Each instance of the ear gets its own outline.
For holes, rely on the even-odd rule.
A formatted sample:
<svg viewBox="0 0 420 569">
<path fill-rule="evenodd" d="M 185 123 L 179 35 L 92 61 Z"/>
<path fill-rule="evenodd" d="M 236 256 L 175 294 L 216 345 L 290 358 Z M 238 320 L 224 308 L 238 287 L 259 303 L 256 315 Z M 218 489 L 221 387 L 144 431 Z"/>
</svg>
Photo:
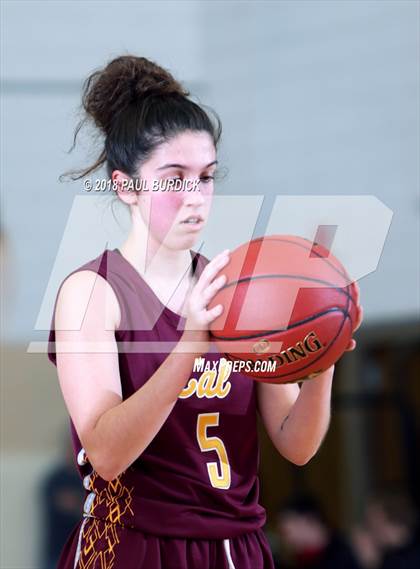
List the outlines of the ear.
<svg viewBox="0 0 420 569">
<path fill-rule="evenodd" d="M 114 170 L 111 176 L 112 182 L 112 186 L 113 190 L 118 194 L 119 199 L 128 205 L 135 205 L 138 200 L 138 191 L 136 191 L 136 182 L 129 176 L 123 172 L 119 170 Z"/>
</svg>

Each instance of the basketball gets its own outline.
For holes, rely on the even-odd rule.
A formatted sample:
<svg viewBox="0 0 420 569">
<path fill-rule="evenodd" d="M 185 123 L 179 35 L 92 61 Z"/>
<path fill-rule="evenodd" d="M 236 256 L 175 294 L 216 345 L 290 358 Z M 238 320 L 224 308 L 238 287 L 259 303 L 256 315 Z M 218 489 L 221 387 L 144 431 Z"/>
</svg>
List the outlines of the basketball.
<svg viewBox="0 0 420 569">
<path fill-rule="evenodd" d="M 210 334 L 222 354 L 244 374 L 258 381 L 273 383 L 289 383 L 313 378 L 335 363 L 343 354 L 352 336 L 356 321 L 356 288 L 340 261 L 323 246 L 301 237 L 292 235 L 273 235 L 255 239 L 240 246 L 231 252 L 230 259 L 222 272 L 228 279 L 209 304 L 209 308 L 218 304 L 225 306 L 223 312 L 210 324 Z"/>
</svg>

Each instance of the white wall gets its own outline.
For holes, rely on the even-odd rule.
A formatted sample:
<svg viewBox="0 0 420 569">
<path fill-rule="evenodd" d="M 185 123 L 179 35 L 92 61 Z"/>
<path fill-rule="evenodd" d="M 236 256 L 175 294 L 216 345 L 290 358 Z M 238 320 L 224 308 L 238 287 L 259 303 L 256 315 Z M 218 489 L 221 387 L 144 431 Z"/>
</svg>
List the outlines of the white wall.
<svg viewBox="0 0 420 569">
<path fill-rule="evenodd" d="M 202 10 L 207 30 L 203 67 L 211 81 L 211 102 L 219 111 L 224 119 L 226 147 L 231 175 L 229 190 L 235 193 L 264 193 L 268 199 L 263 214 L 269 214 L 274 194 L 311 195 L 375 195 L 395 213 L 377 270 L 360 281 L 366 321 L 419 317 L 420 199 L 419 158 L 420 154 L 419 3 L 410 1 L 302 1 L 296 2 L 241 2 L 204 4 Z M 256 232 L 260 235 L 265 226 L 263 219 Z"/>
<path fill-rule="evenodd" d="M 228 194 L 266 195 L 262 213 L 268 214 L 275 194 L 374 194 L 395 212 L 378 269 L 360 281 L 366 321 L 412 317 L 419 309 L 419 109 L 418 32 L 419 3 L 414 1 L 204 2 L 139 2 L 131 1 L 45 2 L 2 2 L 2 66 L 1 187 L 2 219 L 9 238 L 13 284 L 4 341 L 27 346 L 28 341 L 46 339 L 44 331 L 33 331 L 74 197 L 82 192 L 79 184 L 61 184 L 56 180 L 63 171 L 90 163 L 87 143 L 68 157 L 67 153 L 76 124 L 81 82 L 90 72 L 123 51 L 148 56 L 169 69 L 221 115 L 225 131 L 221 156 L 230 173 L 221 190 Z M 9 544 L 2 561 L 4 567 L 34 567 L 36 538 L 25 548 L 21 547 L 21 536 L 33 533 L 36 514 L 27 492 L 52 454 L 51 448 L 40 449 L 34 461 L 23 439 L 18 451 L 6 448 L 2 493 L 7 493 L 15 514 L 2 523 L 3 542 Z M 235 243 L 244 222 L 240 215 L 233 220 L 234 208 L 230 222 L 225 224 L 227 246 Z M 78 254 L 86 260 L 98 254 L 97 235 L 92 235 Z M 27 397 L 39 386 L 29 380 Z M 3 440 L 8 440 L 8 425 L 2 425 Z M 256 230 L 264 231 L 264 214 Z M 45 392 L 45 401 L 51 405 L 51 392 Z M 13 479 L 14 485 L 10 491 L 3 485 Z"/>
<path fill-rule="evenodd" d="M 15 255 L 17 278 L 13 314 L 5 334 L 10 341 L 42 339 L 46 336 L 33 330 L 74 196 L 82 193 L 81 184 L 59 184 L 56 177 L 66 169 L 88 163 L 92 152 L 88 139 L 71 157 L 66 154 L 77 118 L 81 82 L 88 73 L 122 51 L 145 55 L 168 67 L 206 103 L 214 107 L 223 120 L 224 138 L 220 157 L 230 172 L 222 187 L 222 193 L 266 195 L 263 216 L 269 213 L 275 194 L 374 194 L 393 210 L 394 217 L 377 271 L 361 280 L 366 320 L 408 317 L 418 310 L 419 169 L 419 76 L 417 62 L 419 43 L 418 2 L 329 2 L 107 2 L 60 3 L 30 2 L 3 2 L 2 69 L 4 85 L 3 105 L 2 186 L 3 216 Z M 224 232 L 227 246 L 235 245 L 236 228 L 242 223 L 240 217 Z M 93 235 L 82 254 L 86 260 L 97 254 L 98 246 Z M 264 231 L 264 218 L 258 224 L 257 233 Z"/>
<path fill-rule="evenodd" d="M 85 165 L 96 155 L 87 136 L 81 138 L 82 145 L 69 156 L 66 151 L 70 148 L 78 118 L 82 80 L 92 71 L 119 54 L 131 52 L 148 57 L 169 68 L 199 95 L 201 87 L 196 81 L 200 61 L 198 45 L 202 42 L 197 3 L 188 1 L 182 2 L 44 2 L 32 1 L 2 2 L 2 115 L 1 182 L 2 222 L 6 227 L 12 249 L 10 270 L 15 273 L 16 288 L 12 291 L 13 308 L 4 333 L 5 341 L 16 342 L 43 338 L 44 334 L 33 331 L 74 196 L 82 191 L 82 184 L 60 184 L 57 177 L 68 169 Z M 93 234 L 91 241 L 85 244 L 83 253 L 89 258 L 99 253 Z"/>
</svg>

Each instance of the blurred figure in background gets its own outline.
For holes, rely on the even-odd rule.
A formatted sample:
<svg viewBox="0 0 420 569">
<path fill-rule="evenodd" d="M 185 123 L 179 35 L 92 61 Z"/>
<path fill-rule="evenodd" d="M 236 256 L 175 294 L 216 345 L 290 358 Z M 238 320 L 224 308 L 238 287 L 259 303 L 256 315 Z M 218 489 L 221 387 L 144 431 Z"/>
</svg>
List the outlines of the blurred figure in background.
<svg viewBox="0 0 420 569">
<path fill-rule="evenodd" d="M 409 497 L 402 492 L 394 493 L 389 492 L 374 495 L 368 502 L 362 524 L 353 531 L 353 539 L 354 549 L 362 566 L 367 569 L 416 569 L 420 567 L 420 554 L 419 521 L 418 512 Z"/>
<path fill-rule="evenodd" d="M 47 475 L 41 484 L 40 491 L 44 535 L 40 567 L 44 569 L 56 569 L 58 559 L 65 542 L 75 525 L 79 522 L 83 508 L 85 492 L 80 480 L 74 460 L 73 450 L 66 426 L 63 444 L 64 454 L 63 458 Z"/>
<path fill-rule="evenodd" d="M 283 555 L 278 556 L 274 555 L 276 569 L 295 569 L 299 568 L 322 569 L 359 569 L 360 567 L 352 551 L 351 547 L 343 537 L 329 524 L 323 511 L 315 499 L 311 496 L 301 496 L 293 498 L 280 506 L 277 515 L 277 530 Z"/>
</svg>

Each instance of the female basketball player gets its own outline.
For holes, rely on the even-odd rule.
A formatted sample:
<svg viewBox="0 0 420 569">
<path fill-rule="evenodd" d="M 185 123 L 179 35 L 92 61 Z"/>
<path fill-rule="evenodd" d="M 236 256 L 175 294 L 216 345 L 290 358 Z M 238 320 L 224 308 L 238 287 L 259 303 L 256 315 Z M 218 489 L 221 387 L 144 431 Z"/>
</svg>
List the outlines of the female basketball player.
<svg viewBox="0 0 420 569">
<path fill-rule="evenodd" d="M 213 372 L 194 372 L 195 358 L 203 357 L 211 363 L 220 361 L 220 353 L 211 349 L 208 326 L 224 309 L 219 305 L 208 311 L 206 306 L 226 280 L 222 272 L 230 256 L 226 250 L 210 261 L 191 249 L 209 216 L 217 160 L 216 151 L 221 131 L 218 119 L 216 127 L 204 110 L 188 98 L 189 93 L 165 70 L 147 59 L 123 55 L 89 77 L 84 87 L 83 102 L 86 115 L 104 134 L 105 146 L 96 163 L 76 177 L 85 177 L 104 164 L 118 198 L 130 209 L 132 228 L 121 248 L 108 249 L 67 276 L 58 290 L 50 335 L 49 357 L 57 366 L 60 385 L 69 414 L 75 452 L 86 495 L 83 516 L 64 547 L 58 569 L 266 569 L 274 567 L 270 549 L 262 529 L 266 519 L 264 508 L 259 503 L 257 409 L 276 448 L 287 459 L 302 466 L 316 453 L 328 427 L 333 367 L 302 386 L 258 383 L 233 372 L 222 380 Z M 155 180 L 166 183 L 179 179 L 199 181 L 196 191 L 150 191 Z M 354 349 L 353 339 L 347 349 Z"/>
</svg>

